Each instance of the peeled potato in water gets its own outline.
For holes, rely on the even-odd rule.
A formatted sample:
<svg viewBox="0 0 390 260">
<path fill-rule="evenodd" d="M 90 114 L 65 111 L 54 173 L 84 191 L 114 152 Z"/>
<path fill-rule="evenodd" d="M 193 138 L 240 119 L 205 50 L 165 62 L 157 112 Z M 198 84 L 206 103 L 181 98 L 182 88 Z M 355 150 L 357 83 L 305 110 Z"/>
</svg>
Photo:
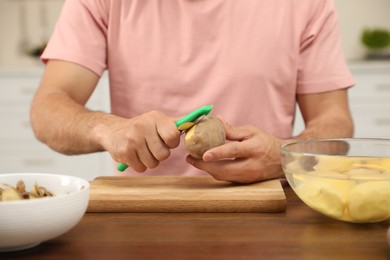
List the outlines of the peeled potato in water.
<svg viewBox="0 0 390 260">
<path fill-rule="evenodd" d="M 374 169 L 364 168 L 356 168 L 352 169 L 345 173 L 352 179 L 357 180 L 359 180 L 382 179 L 383 177 L 382 173 L 379 171 Z"/>
<path fill-rule="evenodd" d="M 371 181 L 357 185 L 355 189 L 350 193 L 348 206 L 351 217 L 357 221 L 366 222 L 374 222 L 384 220 L 390 217 L 390 181 Z"/>
<path fill-rule="evenodd" d="M 332 171 L 343 172 L 347 171 L 353 167 L 354 161 L 354 160 L 350 158 L 336 157 L 319 157 L 317 158 L 318 162 L 313 168 L 317 171 L 321 172 L 322 171 Z"/>
<path fill-rule="evenodd" d="M 301 199 L 311 207 L 317 210 L 322 213 L 332 217 L 339 218 L 343 215 L 346 203 L 346 199 L 344 195 L 340 190 L 333 188 L 331 184 L 322 181 L 322 179 L 312 181 L 308 181 L 297 187 L 296 191 L 299 195 Z"/>
<path fill-rule="evenodd" d="M 390 171 L 390 159 L 388 158 L 370 158 L 362 161 L 362 165 L 368 168 L 376 169 L 380 171 Z"/>
</svg>

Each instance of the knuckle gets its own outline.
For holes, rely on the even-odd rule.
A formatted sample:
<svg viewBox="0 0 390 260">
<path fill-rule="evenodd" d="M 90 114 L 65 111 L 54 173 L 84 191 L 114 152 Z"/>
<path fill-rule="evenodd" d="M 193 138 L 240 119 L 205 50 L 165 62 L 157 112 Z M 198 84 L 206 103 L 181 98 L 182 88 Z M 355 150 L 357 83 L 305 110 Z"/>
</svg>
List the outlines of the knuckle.
<svg viewBox="0 0 390 260">
<path fill-rule="evenodd" d="M 233 144 L 232 142 L 231 149 L 231 157 L 234 158 L 238 158 L 240 156 L 238 146 L 236 142 L 234 142 Z"/>
<path fill-rule="evenodd" d="M 169 148 L 175 148 L 179 145 L 180 141 L 179 135 L 178 132 L 171 132 L 165 135 L 164 140 L 166 144 Z"/>
<path fill-rule="evenodd" d="M 130 156 L 131 154 L 128 149 L 124 146 L 117 148 L 111 155 L 111 156 L 115 161 L 122 162 L 126 162 Z"/>
<path fill-rule="evenodd" d="M 157 160 L 150 160 L 152 161 L 148 162 L 147 168 L 148 168 L 152 169 L 157 167 L 159 165 L 159 161 Z"/>
<path fill-rule="evenodd" d="M 145 172 L 147 168 L 143 165 L 139 164 L 135 164 L 137 165 L 129 165 L 133 170 L 140 173 Z"/>
<path fill-rule="evenodd" d="M 132 134 L 130 134 L 134 131 L 142 131 L 143 127 L 144 129 L 144 123 L 145 125 L 144 121 L 139 118 L 135 119 L 134 119 L 132 123 L 130 129 L 131 127 L 131 131 L 128 132 L 127 137 L 127 138 L 131 138 Z"/>
<path fill-rule="evenodd" d="M 170 151 L 169 149 L 161 149 L 154 155 L 157 160 L 157 161 L 161 161 L 165 160 L 169 157 L 171 152 Z"/>
<path fill-rule="evenodd" d="M 128 157 L 124 160 L 116 160 L 123 163 L 124 163 L 130 167 L 128 168 L 130 168 L 135 171 L 140 173 L 146 171 L 147 168 L 143 163 L 132 157 Z"/>
<path fill-rule="evenodd" d="M 151 110 L 153 111 L 150 111 L 146 114 L 152 118 L 157 118 L 161 117 L 162 113 L 160 111 L 156 110 Z"/>
</svg>

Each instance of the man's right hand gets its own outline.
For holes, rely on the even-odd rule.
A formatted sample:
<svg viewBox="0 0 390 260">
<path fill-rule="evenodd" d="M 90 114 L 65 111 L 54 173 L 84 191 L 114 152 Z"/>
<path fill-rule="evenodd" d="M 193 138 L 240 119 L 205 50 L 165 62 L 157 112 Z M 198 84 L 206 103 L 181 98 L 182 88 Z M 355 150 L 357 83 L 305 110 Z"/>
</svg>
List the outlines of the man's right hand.
<svg viewBox="0 0 390 260">
<path fill-rule="evenodd" d="M 173 118 L 168 117 L 161 112 L 157 111 L 152 111 L 130 119 L 125 119 L 116 117 L 112 119 L 100 126 L 96 127 L 97 135 L 105 150 L 107 150 L 115 161 L 126 164 L 137 172 L 143 172 L 149 168 L 154 168 L 158 166 L 160 161 L 167 159 L 170 154 L 170 149 L 176 148 L 179 144 L 180 140 L 180 135 L 175 125 Z"/>
</svg>

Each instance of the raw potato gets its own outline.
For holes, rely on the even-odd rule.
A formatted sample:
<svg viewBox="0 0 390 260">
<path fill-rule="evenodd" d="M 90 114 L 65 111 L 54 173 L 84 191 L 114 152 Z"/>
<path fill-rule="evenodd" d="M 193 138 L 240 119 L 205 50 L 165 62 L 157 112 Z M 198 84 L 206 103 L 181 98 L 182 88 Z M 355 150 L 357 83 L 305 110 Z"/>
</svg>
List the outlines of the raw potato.
<svg viewBox="0 0 390 260">
<path fill-rule="evenodd" d="M 349 177 L 355 180 L 360 180 L 358 181 L 367 180 L 371 180 L 375 179 L 382 180 L 383 178 L 383 174 L 379 171 L 374 169 L 364 168 L 354 168 L 356 169 L 352 169 L 345 173 L 349 176 Z"/>
<path fill-rule="evenodd" d="M 306 172 L 301 166 L 299 162 L 299 160 L 295 160 L 289 163 L 285 166 L 286 169 L 284 170 L 297 174 L 301 174 Z"/>
<path fill-rule="evenodd" d="M 390 169 L 390 160 L 387 158 L 370 158 L 366 159 L 352 158 L 347 158 L 317 157 L 318 163 L 313 167 L 316 171 L 306 171 L 302 166 L 298 159 L 289 163 L 285 167 L 286 176 L 300 198 L 308 205 L 314 209 L 324 214 L 334 218 L 355 223 L 376 222 L 385 220 L 390 218 Z"/>
<path fill-rule="evenodd" d="M 389 191 L 390 181 L 370 181 L 357 185 L 355 189 L 350 193 L 348 207 L 352 218 L 358 221 L 369 222 L 375 222 L 384 220 L 390 218 L 390 189 Z"/>
<path fill-rule="evenodd" d="M 328 183 L 322 179 L 314 181 L 316 180 L 307 181 L 296 188 L 296 191 L 299 195 L 303 201 L 313 208 L 326 215 L 337 218 L 342 218 L 347 203 L 345 193 L 341 190 L 336 189 L 332 186 L 336 184 L 342 186 L 346 185 L 341 180 L 340 183 Z M 346 190 L 349 190 L 349 187 L 345 186 Z"/>
<path fill-rule="evenodd" d="M 316 171 L 320 172 L 325 171 L 332 171 L 343 172 L 347 171 L 351 169 L 354 163 L 354 160 L 350 158 L 346 158 L 340 157 L 341 158 L 335 157 L 318 157 L 318 163 L 313 167 Z"/>
<path fill-rule="evenodd" d="M 204 116 L 203 119 L 191 128 L 188 131 L 185 136 L 185 147 L 188 152 L 194 157 L 200 159 L 206 151 L 214 147 L 219 146 L 225 143 L 226 138 L 226 134 L 224 128 L 222 124 L 219 120 L 212 116 Z"/>
<path fill-rule="evenodd" d="M 377 169 L 381 171 L 381 170 L 386 171 L 386 170 L 390 170 L 390 158 L 370 158 L 362 161 L 362 164 L 367 168 Z"/>
</svg>

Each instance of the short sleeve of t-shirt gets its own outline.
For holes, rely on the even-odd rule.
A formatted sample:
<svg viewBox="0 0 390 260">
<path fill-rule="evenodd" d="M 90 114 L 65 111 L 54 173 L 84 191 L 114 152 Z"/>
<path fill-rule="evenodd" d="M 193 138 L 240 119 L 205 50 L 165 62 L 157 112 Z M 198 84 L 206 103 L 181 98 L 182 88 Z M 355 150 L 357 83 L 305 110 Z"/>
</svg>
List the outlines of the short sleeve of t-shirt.
<svg viewBox="0 0 390 260">
<path fill-rule="evenodd" d="M 310 19 L 303 34 L 301 39 L 300 54 L 298 67 L 297 94 L 314 93 L 328 91 L 349 87 L 355 83 L 345 62 L 341 47 L 339 32 L 338 21 L 333 1 L 327 0 L 322 1 L 312 1 L 318 3 L 312 5 L 312 10 Z"/>
<path fill-rule="evenodd" d="M 91 70 L 100 76 L 107 67 L 106 62 L 107 24 L 108 10 L 106 6 L 106 2 L 102 0 L 68 0 L 65 1 L 59 18 L 52 36 L 41 58 L 45 62 L 50 59 L 58 59 L 73 62 L 83 66 Z M 83 31 L 78 29 L 83 27 Z"/>
</svg>

